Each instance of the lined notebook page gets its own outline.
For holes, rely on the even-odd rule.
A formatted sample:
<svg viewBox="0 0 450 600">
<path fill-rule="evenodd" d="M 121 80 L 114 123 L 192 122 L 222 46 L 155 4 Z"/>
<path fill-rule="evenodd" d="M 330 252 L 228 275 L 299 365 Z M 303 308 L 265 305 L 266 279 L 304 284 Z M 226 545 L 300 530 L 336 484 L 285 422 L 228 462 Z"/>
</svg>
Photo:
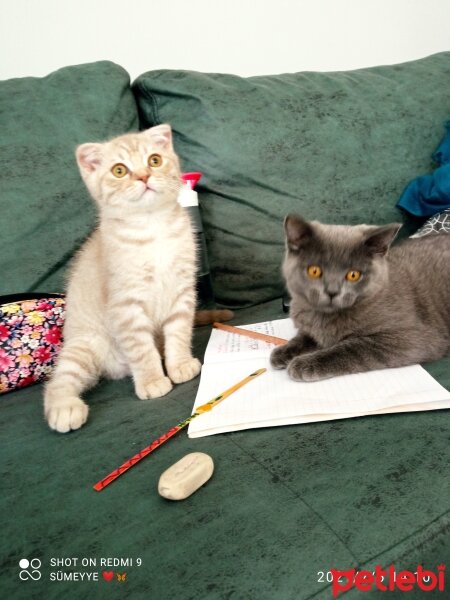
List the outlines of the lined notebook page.
<svg viewBox="0 0 450 600">
<path fill-rule="evenodd" d="M 285 370 L 277 371 L 270 368 L 269 357 L 273 345 L 266 344 L 269 348 L 258 347 L 253 351 L 244 343 L 240 350 L 226 344 L 225 338 L 230 333 L 214 330 L 211 337 L 213 351 L 205 353 L 205 360 L 194 408 L 210 400 L 257 369 L 265 366 L 269 370 L 230 396 L 211 411 L 192 421 L 188 431 L 189 437 L 198 437 L 235 430 L 351 417 L 369 414 L 450 408 L 450 393 L 433 379 L 423 368 L 417 365 L 396 369 L 388 369 L 353 375 L 347 375 L 312 383 L 294 382 L 288 376 Z M 290 338 L 295 331 L 287 318 L 281 328 L 286 333 L 282 335 L 276 321 L 272 322 L 270 334 Z M 222 343 L 229 349 L 225 352 Z"/>
<path fill-rule="evenodd" d="M 275 345 L 264 341 L 250 338 L 239 334 L 213 329 L 205 354 L 204 361 L 205 365 L 215 362 L 221 362 L 247 359 L 252 359 L 256 357 L 268 358 Z M 240 328 L 252 330 L 265 334 L 285 339 L 289 339 L 295 336 L 296 330 L 291 319 L 278 320 L 240 326 Z"/>
</svg>

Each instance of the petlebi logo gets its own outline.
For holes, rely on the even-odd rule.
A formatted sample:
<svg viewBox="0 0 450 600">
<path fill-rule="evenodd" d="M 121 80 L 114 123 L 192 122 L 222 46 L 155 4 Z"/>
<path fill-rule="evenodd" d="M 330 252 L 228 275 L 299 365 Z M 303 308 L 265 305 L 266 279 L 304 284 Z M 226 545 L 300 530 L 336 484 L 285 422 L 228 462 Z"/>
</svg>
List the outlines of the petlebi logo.
<svg viewBox="0 0 450 600">
<path fill-rule="evenodd" d="M 352 588 L 355 588 L 360 591 L 369 591 L 378 590 L 382 592 L 392 592 L 397 591 L 408 592 L 414 590 L 419 590 L 422 592 L 436 591 L 443 592 L 445 589 L 445 564 L 441 564 L 437 566 L 437 572 L 424 569 L 422 565 L 418 565 L 414 572 L 407 570 L 396 571 L 394 564 L 384 569 L 378 564 L 373 572 L 366 570 L 358 571 L 354 568 L 346 570 L 329 569 L 332 575 L 332 594 L 335 599 L 342 593 L 346 592 Z"/>
<path fill-rule="evenodd" d="M 19 561 L 20 572 L 19 573 L 19 578 L 23 581 L 32 580 L 37 581 L 41 578 L 41 574 L 40 569 L 42 564 L 40 559 L 34 558 L 30 560 L 24 558 Z"/>
</svg>

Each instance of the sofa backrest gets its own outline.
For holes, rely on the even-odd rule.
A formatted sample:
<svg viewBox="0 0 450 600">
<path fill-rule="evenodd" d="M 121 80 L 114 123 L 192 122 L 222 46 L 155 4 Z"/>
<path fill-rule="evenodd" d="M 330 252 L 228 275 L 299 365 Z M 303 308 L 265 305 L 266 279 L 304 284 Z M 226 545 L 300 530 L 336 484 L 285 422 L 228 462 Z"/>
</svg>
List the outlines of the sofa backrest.
<svg viewBox="0 0 450 600">
<path fill-rule="evenodd" d="M 243 78 L 231 75 L 168 70 L 152 71 L 141 75 L 133 85 L 143 128 L 168 121 L 173 126 L 175 145 L 185 170 L 198 170 L 204 173 L 199 189 L 215 294 L 218 301 L 233 306 L 252 304 L 279 296 L 283 289 L 280 266 L 284 249 L 282 223 L 286 213 L 295 210 L 307 218 L 334 223 L 382 223 L 401 220 L 402 216 L 395 206 L 401 192 L 410 179 L 431 169 L 431 155 L 443 134 L 445 121 L 450 117 L 450 56 L 448 52 L 404 64 L 333 73 L 300 73 Z"/>
<path fill-rule="evenodd" d="M 68 261 L 95 224 L 95 209 L 78 172 L 74 151 L 78 144 L 91 141 L 101 141 L 136 128 L 138 124 L 136 105 L 129 85 L 129 75 L 120 67 L 110 62 L 100 62 L 64 68 L 42 78 L 29 78 L 13 79 L 0 82 L 0 208 L 0 295 L 32 291 L 62 291 Z"/>
<path fill-rule="evenodd" d="M 334 223 L 383 223 L 403 219 L 394 205 L 409 179 L 432 170 L 431 155 L 440 140 L 450 113 L 450 52 L 403 64 L 336 73 L 300 73 L 242 78 L 233 75 L 164 70 L 145 73 L 134 82 L 131 92 L 128 74 L 116 64 L 104 62 L 68 67 L 42 78 L 24 78 L 0 82 L 0 161 L 1 167 L 0 268 L 0 295 L 32 291 L 62 291 L 68 262 L 95 224 L 95 209 L 79 176 L 74 155 L 76 145 L 88 141 L 101 141 L 138 128 L 146 128 L 166 121 L 173 126 L 176 151 L 180 154 L 184 170 L 204 172 L 199 189 L 215 295 L 218 302 L 232 306 L 250 305 L 280 296 L 284 289 L 280 269 L 284 248 L 282 222 L 287 212 L 296 211 L 306 217 Z"/>
</svg>

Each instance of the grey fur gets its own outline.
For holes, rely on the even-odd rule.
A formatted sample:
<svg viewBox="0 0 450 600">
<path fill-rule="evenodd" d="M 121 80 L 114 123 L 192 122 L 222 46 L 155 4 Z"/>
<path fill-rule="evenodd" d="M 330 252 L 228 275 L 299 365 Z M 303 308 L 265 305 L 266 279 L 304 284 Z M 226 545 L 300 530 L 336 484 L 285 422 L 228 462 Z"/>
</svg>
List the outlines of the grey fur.
<svg viewBox="0 0 450 600">
<path fill-rule="evenodd" d="M 317 222 L 308 222 L 296 215 L 288 215 L 285 220 L 286 248 L 283 272 L 292 299 L 290 314 L 298 330 L 297 336 L 285 345 L 277 348 L 271 353 L 271 365 L 276 368 L 286 368 L 293 380 L 312 381 L 340 375 L 391 367 L 397 367 L 436 360 L 446 355 L 450 349 L 450 235 L 432 235 L 419 239 L 409 239 L 389 249 L 400 227 L 397 223 L 381 227 L 361 225 L 355 226 L 327 225 Z M 308 276 L 307 271 L 309 265 L 319 265 L 323 272 L 321 277 L 313 279 Z M 345 277 L 350 269 L 363 273 L 358 282 L 347 281 Z"/>
</svg>

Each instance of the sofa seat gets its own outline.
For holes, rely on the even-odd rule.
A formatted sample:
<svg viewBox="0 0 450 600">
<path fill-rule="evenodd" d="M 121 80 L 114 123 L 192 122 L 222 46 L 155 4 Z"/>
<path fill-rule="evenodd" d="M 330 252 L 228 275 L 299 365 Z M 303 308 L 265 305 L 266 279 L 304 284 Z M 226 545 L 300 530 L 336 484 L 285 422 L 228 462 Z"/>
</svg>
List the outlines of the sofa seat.
<svg viewBox="0 0 450 600">
<path fill-rule="evenodd" d="M 177 386 L 164 398 L 139 402 L 129 378 L 119 381 L 103 381 L 85 395 L 91 412 L 84 428 L 63 436 L 50 430 L 43 416 L 42 383 L 0 396 L 2 445 L 0 510 L 4 518 L 0 546 L 2 561 L 1 590 L 4 599 L 177 598 L 181 600 L 316 600 L 332 598 L 329 569 L 375 569 L 376 565 L 414 572 L 419 564 L 433 572 L 450 557 L 450 482 L 448 470 L 448 411 L 382 415 L 301 425 L 257 429 L 191 439 L 184 430 L 101 492 L 93 491 L 93 485 L 164 432 L 191 414 L 199 379 Z M 400 215 L 394 205 L 408 180 L 432 169 L 431 156 L 450 114 L 450 56 L 448 52 L 403 64 L 341 73 L 303 73 L 250 78 L 179 71 L 147 72 L 132 83 L 122 67 L 109 62 L 67 67 L 42 79 L 28 78 L 0 82 L 0 160 L 2 168 L 0 239 L 0 294 L 63 291 L 71 258 L 95 223 L 94 208 L 75 166 L 74 149 L 78 143 L 98 141 L 167 121 L 171 123 L 184 170 L 204 171 L 199 193 L 215 295 L 219 303 L 236 308 L 234 325 L 286 317 L 280 308 L 283 289 L 280 267 L 283 251 L 282 218 L 293 209 L 307 217 L 343 223 L 404 221 L 404 235 L 420 225 Z M 183 502 L 170 502 L 157 495 L 157 483 L 162 471 L 193 450 L 209 453 L 216 469 L 209 483 Z M 425 366 L 440 383 L 450 390 L 450 357 Z M 194 354 L 202 359 L 210 333 L 209 326 L 194 331 Z M 39 578 L 24 580 L 24 560 L 40 560 Z M 345 598 L 361 598 L 354 589 Z"/>
</svg>

